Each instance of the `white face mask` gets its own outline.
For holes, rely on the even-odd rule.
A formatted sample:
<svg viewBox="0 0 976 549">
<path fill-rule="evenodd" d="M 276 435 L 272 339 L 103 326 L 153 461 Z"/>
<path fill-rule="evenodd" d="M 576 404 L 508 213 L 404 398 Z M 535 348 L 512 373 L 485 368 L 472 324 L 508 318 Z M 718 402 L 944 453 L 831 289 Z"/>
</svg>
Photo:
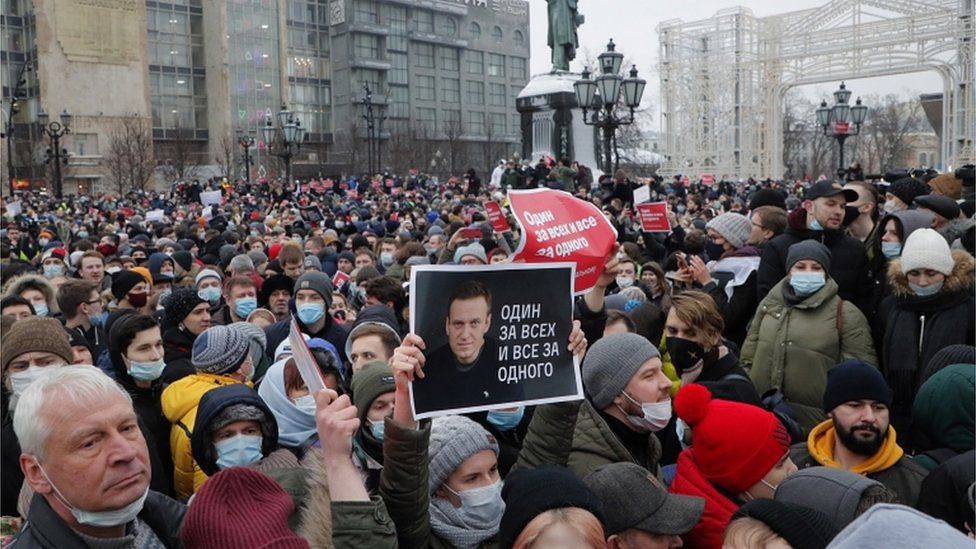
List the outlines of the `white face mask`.
<svg viewBox="0 0 976 549">
<path fill-rule="evenodd" d="M 313 395 L 309 394 L 298 398 L 294 400 L 294 405 L 300 410 L 310 415 L 316 415 L 316 403 Z"/>
<path fill-rule="evenodd" d="M 631 286 L 634 282 L 634 278 L 630 277 L 618 276 L 616 278 L 616 282 L 619 288 L 623 289 Z"/>
<path fill-rule="evenodd" d="M 45 367 L 31 366 L 26 370 L 19 372 L 10 374 L 11 388 L 14 396 L 20 396 L 30 384 L 44 374 Z"/>
<path fill-rule="evenodd" d="M 68 508 L 79 524 L 105 528 L 124 525 L 134 520 L 142 510 L 149 491 L 148 486 L 141 497 L 120 509 L 109 511 L 86 511 L 71 505 L 51 480 L 38 461 L 38 466 L 52 487 L 58 499 Z"/>
<path fill-rule="evenodd" d="M 461 516 L 466 526 L 479 529 L 487 529 L 497 527 L 505 510 L 505 503 L 501 496 L 502 482 L 500 480 L 487 486 L 456 492 L 445 484 L 445 488 L 457 496 L 461 501 L 461 506 L 457 511 Z"/>
<path fill-rule="evenodd" d="M 636 416 L 625 413 L 629 422 L 640 430 L 645 431 L 657 432 L 667 426 L 672 414 L 671 399 L 654 403 L 640 403 L 635 400 L 624 392 L 622 394 L 629 400 L 640 407 L 642 411 L 643 416 Z"/>
</svg>

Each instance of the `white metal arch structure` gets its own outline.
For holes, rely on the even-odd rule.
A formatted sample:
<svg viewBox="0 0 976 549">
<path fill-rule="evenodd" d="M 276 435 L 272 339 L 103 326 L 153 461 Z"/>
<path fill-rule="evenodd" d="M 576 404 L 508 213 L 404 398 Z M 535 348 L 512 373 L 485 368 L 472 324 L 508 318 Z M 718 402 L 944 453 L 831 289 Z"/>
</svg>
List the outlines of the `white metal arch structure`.
<svg viewBox="0 0 976 549">
<path fill-rule="evenodd" d="M 821 7 L 762 18 L 754 17 L 749 9 L 739 7 L 721 11 L 709 19 L 692 22 L 673 20 L 661 23 L 657 28 L 660 42 L 661 120 L 668 158 L 659 173 L 663 175 L 708 173 L 738 177 L 780 177 L 784 173 L 782 161 L 783 103 L 786 91 L 792 86 L 933 70 L 943 78 L 943 109 L 941 155 L 947 168 L 974 161 L 974 135 L 976 131 L 976 86 L 974 82 L 974 0 L 833 0 Z"/>
</svg>

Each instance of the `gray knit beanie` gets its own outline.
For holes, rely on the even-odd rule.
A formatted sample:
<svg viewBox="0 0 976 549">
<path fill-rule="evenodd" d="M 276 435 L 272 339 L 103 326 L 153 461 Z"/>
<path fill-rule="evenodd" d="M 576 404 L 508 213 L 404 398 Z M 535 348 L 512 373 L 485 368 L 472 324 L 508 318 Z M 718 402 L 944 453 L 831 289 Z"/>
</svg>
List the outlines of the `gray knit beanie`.
<svg viewBox="0 0 976 549">
<path fill-rule="evenodd" d="M 267 418 L 262 410 L 255 406 L 242 403 L 229 405 L 221 411 L 211 422 L 209 426 L 211 433 L 215 433 L 217 431 L 233 422 L 242 421 L 256 421 L 260 424 L 265 424 Z M 266 430 L 262 425 L 262 431 Z"/>
<path fill-rule="evenodd" d="M 661 357 L 658 349 L 644 337 L 632 333 L 611 334 L 600 339 L 588 350 L 581 369 L 584 386 L 594 405 L 599 411 L 611 405 L 614 398 L 622 393 L 627 384 L 646 361 Z"/>
<path fill-rule="evenodd" d="M 199 335 L 193 343 L 191 361 L 194 366 L 198 371 L 215 374 L 222 374 L 235 372 L 241 366 L 248 354 L 250 348 L 248 336 L 240 329 L 230 326 L 212 326 Z"/>
<path fill-rule="evenodd" d="M 330 276 L 318 271 L 309 271 L 301 275 L 295 283 L 293 295 L 297 295 L 300 290 L 311 290 L 315 291 L 321 295 L 325 301 L 326 309 L 331 308 L 333 287 Z"/>
<path fill-rule="evenodd" d="M 831 253 L 829 249 L 821 243 L 815 240 L 804 240 L 789 247 L 786 266 L 786 270 L 789 271 L 795 263 L 801 260 L 809 259 L 815 261 L 821 265 L 825 271 L 829 271 L 831 266 Z"/>
<path fill-rule="evenodd" d="M 499 447 L 495 437 L 473 420 L 463 416 L 452 415 L 433 418 L 429 444 L 429 491 L 432 495 L 463 462 L 471 456 L 483 450 L 491 450 L 498 456 Z"/>
<path fill-rule="evenodd" d="M 233 257 L 229 263 L 228 268 L 229 271 L 245 271 L 254 270 L 255 265 L 252 260 L 248 255 L 241 254 Z"/>
<path fill-rule="evenodd" d="M 706 229 L 711 229 L 717 232 L 735 248 L 741 248 L 747 243 L 751 230 L 751 223 L 747 217 L 737 213 L 729 212 L 718 216 L 714 218 L 706 224 Z"/>
</svg>

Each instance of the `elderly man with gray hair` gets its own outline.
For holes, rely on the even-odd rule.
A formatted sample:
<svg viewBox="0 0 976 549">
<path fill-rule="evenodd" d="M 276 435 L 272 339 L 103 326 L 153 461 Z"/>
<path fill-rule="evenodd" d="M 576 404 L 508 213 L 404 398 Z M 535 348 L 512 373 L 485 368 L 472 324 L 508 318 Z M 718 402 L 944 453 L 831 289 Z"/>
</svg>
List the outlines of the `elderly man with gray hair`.
<svg viewBox="0 0 976 549">
<path fill-rule="evenodd" d="M 186 509 L 184 505 L 149 489 L 151 475 L 148 450 L 129 395 L 109 377 L 96 368 L 88 366 L 66 366 L 51 369 L 30 384 L 20 397 L 14 417 L 14 429 L 21 444 L 20 466 L 34 495 L 30 505 L 29 518 L 13 543 L 14 547 L 180 547 L 179 532 Z"/>
</svg>

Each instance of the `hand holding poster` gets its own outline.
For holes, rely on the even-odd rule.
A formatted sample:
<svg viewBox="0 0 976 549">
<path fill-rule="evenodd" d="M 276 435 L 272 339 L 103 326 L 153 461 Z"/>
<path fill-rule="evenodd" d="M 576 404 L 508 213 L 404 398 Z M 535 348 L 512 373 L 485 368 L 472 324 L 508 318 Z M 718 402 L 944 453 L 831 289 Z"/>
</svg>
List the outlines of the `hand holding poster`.
<svg viewBox="0 0 976 549">
<path fill-rule="evenodd" d="M 452 414 L 581 399 L 582 385 L 576 358 L 567 350 L 572 323 L 573 263 L 558 263 L 545 265 L 508 264 L 477 267 L 449 265 L 416 265 L 411 270 L 410 291 L 411 332 L 420 336 L 426 343 L 424 377 L 415 379 L 410 386 L 412 408 L 416 419 Z M 532 279 L 531 287 L 524 282 Z"/>
<path fill-rule="evenodd" d="M 326 388 L 316 361 L 309 350 L 304 338 L 297 325 L 297 321 L 293 318 L 290 323 L 288 340 L 293 354 L 292 357 L 295 361 L 296 366 L 310 394 L 314 394 Z"/>
<path fill-rule="evenodd" d="M 510 210 L 522 228 L 521 239 L 518 248 L 512 258 L 514 262 L 536 263 L 575 262 L 575 275 L 574 294 L 578 295 L 584 293 L 595 285 L 603 270 L 607 255 L 613 247 L 617 234 L 616 230 L 594 204 L 579 199 L 566 192 L 547 189 L 534 189 L 509 192 Z"/>
<path fill-rule="evenodd" d="M 163 221 L 164 215 L 164 211 L 161 209 L 157 209 L 146 212 L 146 221 L 149 222 Z"/>
<path fill-rule="evenodd" d="M 210 205 L 217 204 L 217 205 L 221 204 L 221 191 L 217 190 L 217 191 L 200 192 L 201 204 L 205 206 Z"/>
<path fill-rule="evenodd" d="M 485 203 L 485 208 L 492 226 L 495 231 L 501 233 L 511 230 L 500 205 L 495 201 L 490 201 Z"/>
<path fill-rule="evenodd" d="M 641 204 L 637 205 L 638 212 L 643 232 L 670 232 L 671 228 L 667 215 L 667 202 L 655 202 L 657 203 Z"/>
</svg>

